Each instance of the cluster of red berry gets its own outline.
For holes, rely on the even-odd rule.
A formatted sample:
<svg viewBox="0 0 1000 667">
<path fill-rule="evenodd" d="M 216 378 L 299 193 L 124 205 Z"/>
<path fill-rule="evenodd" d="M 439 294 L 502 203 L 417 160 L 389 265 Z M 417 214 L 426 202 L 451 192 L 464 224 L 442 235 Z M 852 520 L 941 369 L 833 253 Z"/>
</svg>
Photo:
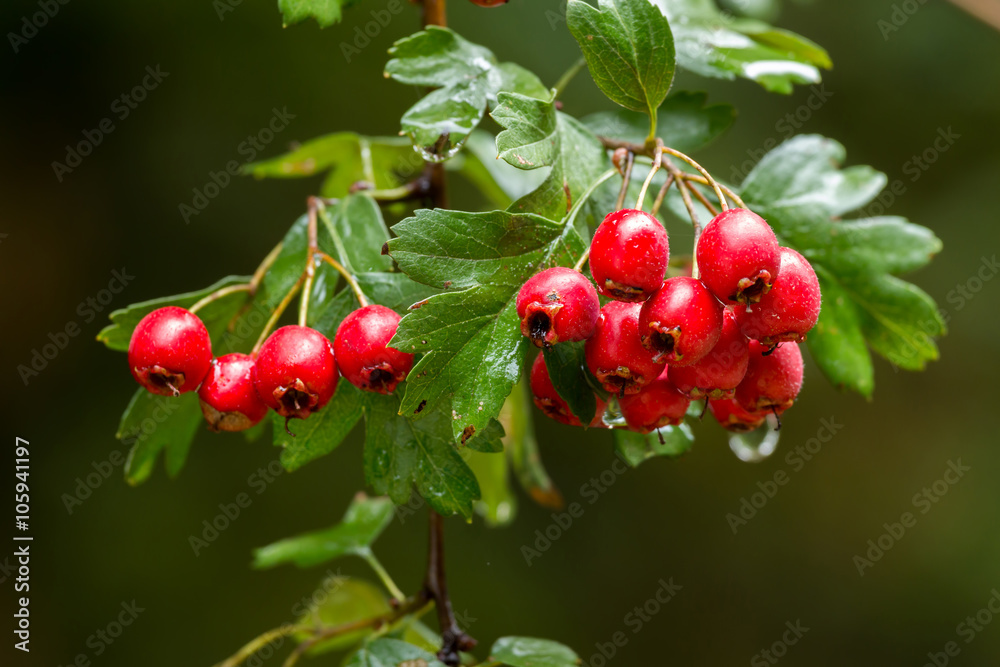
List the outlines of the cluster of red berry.
<svg viewBox="0 0 1000 667">
<path fill-rule="evenodd" d="M 274 331 L 254 354 L 230 353 L 213 360 L 209 334 L 203 322 L 191 311 L 173 306 L 161 308 L 146 315 L 133 331 L 128 351 L 130 369 L 136 380 L 151 393 L 174 396 L 197 389 L 203 413 L 211 429 L 225 431 L 241 431 L 260 423 L 270 407 L 283 417 L 304 419 L 326 405 L 334 394 L 340 374 L 359 389 L 386 394 L 391 393 L 413 367 L 413 356 L 387 346 L 402 318 L 391 309 L 378 305 L 368 305 L 352 312 L 340 325 L 332 343 L 320 332 L 305 326 L 289 325 Z"/>
<path fill-rule="evenodd" d="M 640 210 L 621 210 L 609 214 L 595 232 L 588 260 L 597 289 L 580 271 L 555 267 L 536 274 L 522 286 L 516 303 L 523 333 L 541 348 L 563 341 L 585 341 L 586 365 L 605 390 L 615 396 L 628 428 L 643 433 L 682 422 L 691 400 L 706 399 L 715 418 L 728 430 L 743 431 L 759 428 L 768 413 L 779 414 L 792 405 L 802 385 L 803 363 L 798 345 L 818 320 L 821 297 L 817 277 L 808 261 L 795 251 L 781 246 L 767 221 L 745 208 L 725 210 L 708 224 L 698 241 L 694 260 L 701 277 L 679 276 L 664 280 L 669 260 L 668 236 L 663 226 L 652 216 Z M 549 416 L 565 424 L 581 425 L 552 384 L 543 355 L 536 357 L 530 378 L 535 404 Z M 598 398 L 598 414 L 591 426 L 604 426 L 605 403 Z M 613 299 L 601 308 L 598 294 Z"/>
</svg>

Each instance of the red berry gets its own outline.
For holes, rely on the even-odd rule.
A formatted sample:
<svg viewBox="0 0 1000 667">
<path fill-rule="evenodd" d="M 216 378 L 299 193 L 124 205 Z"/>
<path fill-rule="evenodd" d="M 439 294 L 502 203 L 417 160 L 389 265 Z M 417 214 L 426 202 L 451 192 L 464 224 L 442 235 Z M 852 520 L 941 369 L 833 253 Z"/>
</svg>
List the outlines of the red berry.
<svg viewBox="0 0 1000 667">
<path fill-rule="evenodd" d="M 144 388 L 155 394 L 176 396 L 196 389 L 209 371 L 212 360 L 210 336 L 202 321 L 194 314 L 184 308 L 169 306 L 153 311 L 142 318 L 132 333 L 128 351 L 128 362 L 133 376 Z"/>
<path fill-rule="evenodd" d="M 304 419 L 327 404 L 335 392 L 338 379 L 338 373 L 333 350 L 327 338 L 314 329 L 290 324 L 275 331 L 265 342 L 257 354 L 254 375 L 255 388 L 263 402 L 283 417 Z"/>
<path fill-rule="evenodd" d="M 391 394 L 399 383 L 405 379 L 413 365 L 414 358 L 412 354 L 404 353 L 387 345 L 395 334 L 401 317 L 391 309 L 380 305 L 370 305 L 353 312 L 345 318 L 338 328 L 333 343 L 334 352 L 340 372 L 352 384 L 364 390 L 384 394 Z"/>
<path fill-rule="evenodd" d="M 639 317 L 639 330 L 642 344 L 654 354 L 656 359 L 664 361 L 670 366 L 686 366 L 696 362 L 709 353 L 719 340 L 723 323 L 723 306 L 700 280 L 682 276 L 667 279 L 660 289 L 642 305 Z"/>
<path fill-rule="evenodd" d="M 548 373 L 543 354 L 539 354 L 532 365 L 529 379 L 534 403 L 546 416 L 561 423 L 573 426 L 582 426 L 581 422 L 571 411 L 568 405 L 558 394 Z M 597 410 L 589 427 L 604 427 L 603 418 L 606 409 L 606 403 L 596 396 Z"/>
<path fill-rule="evenodd" d="M 642 433 L 649 433 L 658 428 L 670 425 L 679 425 L 683 420 L 690 402 L 668 379 L 668 370 L 664 369 L 658 378 L 637 393 L 620 398 L 619 405 L 623 416 L 630 429 Z"/>
<path fill-rule="evenodd" d="M 713 416 L 722 427 L 730 431 L 742 433 L 752 431 L 764 424 L 766 413 L 747 411 L 737 403 L 735 399 L 727 398 L 718 398 L 708 400 L 708 406 Z"/>
<path fill-rule="evenodd" d="M 518 295 L 516 305 L 523 335 L 529 337 L 535 345 L 541 347 L 564 341 L 578 341 L 587 339 L 592 335 L 600 310 L 600 302 L 596 291 L 590 281 L 579 272 L 568 268 L 558 267 L 542 271 L 525 282 Z"/>
<path fill-rule="evenodd" d="M 803 380 L 803 362 L 798 343 L 784 343 L 772 349 L 756 341 L 751 341 L 748 367 L 746 375 L 736 389 L 735 398 L 744 409 L 753 412 L 774 412 L 778 414 L 791 407 L 801 388 Z"/>
<path fill-rule="evenodd" d="M 637 393 L 641 388 L 656 379 L 665 367 L 665 362 L 655 360 L 652 353 L 642 346 L 638 332 L 638 318 L 641 304 L 613 301 L 603 306 L 593 336 L 586 341 L 585 354 L 587 366 L 608 392 L 621 395 Z"/>
<path fill-rule="evenodd" d="M 740 330 L 735 314 L 731 308 L 725 308 L 721 335 L 717 343 L 707 355 L 692 365 L 682 367 L 669 363 L 669 378 L 679 390 L 691 399 L 732 397 L 735 389 L 746 374 L 749 356 L 749 341 Z"/>
<path fill-rule="evenodd" d="M 240 353 L 231 353 L 214 360 L 211 367 L 198 392 L 202 411 L 211 429 L 217 431 L 244 431 L 258 423 L 266 416 L 267 408 L 254 387 L 253 374 L 255 363 L 251 356 Z"/>
<path fill-rule="evenodd" d="M 706 226 L 699 239 L 696 252 L 696 259 L 702 279 L 708 288 L 721 300 L 731 303 L 752 303 L 758 301 L 765 292 L 770 289 L 778 272 L 780 263 L 779 244 L 774 232 L 763 218 L 746 209 L 734 208 L 719 214 Z"/>
<path fill-rule="evenodd" d="M 663 226 L 652 216 L 640 210 L 626 209 L 610 213 L 598 227 L 592 241 L 589 262 L 599 292 L 605 296 L 621 301 L 636 302 L 645 300 L 662 285 L 669 258 L 668 236 Z"/>
<path fill-rule="evenodd" d="M 744 334 L 769 346 L 788 341 L 799 342 L 805 339 L 806 335 L 817 323 L 821 307 L 821 295 L 818 279 L 811 265 L 801 254 L 789 248 L 781 248 L 781 261 L 778 275 L 771 288 L 756 304 L 750 305 L 745 309 L 737 309 L 737 316 Z"/>
</svg>

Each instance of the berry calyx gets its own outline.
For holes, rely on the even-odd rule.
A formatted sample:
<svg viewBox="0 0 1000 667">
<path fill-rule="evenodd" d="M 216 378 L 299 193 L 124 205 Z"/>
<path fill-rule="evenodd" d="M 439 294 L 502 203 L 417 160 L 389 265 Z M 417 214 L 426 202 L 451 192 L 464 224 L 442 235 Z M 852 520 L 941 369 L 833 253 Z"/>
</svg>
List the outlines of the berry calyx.
<svg viewBox="0 0 1000 667">
<path fill-rule="evenodd" d="M 232 432 L 245 430 L 259 423 L 266 415 L 268 407 L 262 400 L 254 387 L 253 374 L 255 363 L 251 356 L 240 353 L 231 353 L 215 359 L 198 392 L 202 412 L 211 430 Z"/>
<path fill-rule="evenodd" d="M 665 362 L 655 360 L 652 352 L 643 347 L 639 337 L 638 320 L 641 304 L 612 301 L 603 307 L 592 337 L 587 340 L 585 347 L 585 357 L 588 368 L 608 392 L 622 396 L 639 392 L 641 388 L 656 379 L 665 368 Z"/>
<path fill-rule="evenodd" d="M 760 427 L 765 422 L 766 413 L 746 411 L 734 398 L 709 399 L 708 407 L 713 416 L 722 427 L 730 431 L 740 433 L 752 431 Z"/>
<path fill-rule="evenodd" d="M 659 428 L 671 425 L 679 425 L 683 420 L 691 402 L 668 379 L 668 369 L 664 369 L 660 376 L 637 393 L 619 398 L 619 404 L 622 415 L 630 429 L 642 433 L 649 433 Z"/>
<path fill-rule="evenodd" d="M 169 306 L 151 312 L 141 319 L 132 334 L 128 350 L 128 363 L 133 376 L 139 384 L 154 394 L 174 396 L 197 389 L 208 372 L 212 361 L 211 343 L 209 334 L 203 322 L 194 314 L 184 308 Z"/>
<path fill-rule="evenodd" d="M 516 302 L 517 313 L 521 321 L 521 333 L 531 339 L 536 346 L 541 347 L 564 341 L 578 341 L 587 339 L 592 335 L 600 312 L 600 302 L 596 291 L 590 281 L 582 274 L 572 269 L 560 267 L 543 270 L 525 282 L 518 294 Z"/>
<path fill-rule="evenodd" d="M 779 273 L 771 289 L 756 303 L 736 312 L 744 334 L 769 346 L 782 342 L 802 342 L 807 334 L 817 323 L 821 307 L 821 295 L 818 279 L 810 263 L 799 253 L 789 248 L 782 247 Z"/>
<path fill-rule="evenodd" d="M 707 397 L 713 399 L 732 397 L 735 390 L 746 374 L 749 358 L 749 341 L 741 331 L 735 314 L 732 308 L 725 308 L 723 314 L 723 324 L 718 342 L 706 356 L 693 364 L 685 366 L 669 365 L 669 378 L 679 390 L 691 399 L 699 399 Z"/>
<path fill-rule="evenodd" d="M 803 380 L 803 362 L 798 343 L 784 343 L 775 348 L 771 348 L 756 341 L 749 341 L 749 362 L 746 375 L 736 389 L 735 398 L 742 408 L 750 412 L 772 412 L 777 415 L 791 407 L 801 388 Z"/>
<path fill-rule="evenodd" d="M 399 382 L 404 380 L 413 366 L 414 358 L 412 354 L 405 353 L 387 345 L 395 334 L 401 317 L 394 311 L 382 305 L 370 305 L 354 311 L 343 320 L 336 333 L 333 345 L 334 353 L 341 374 L 352 384 L 363 390 L 384 394 L 392 394 Z"/>
<path fill-rule="evenodd" d="M 590 268 L 599 292 L 607 297 L 626 302 L 640 302 L 646 299 L 662 285 L 669 259 L 669 246 L 667 232 L 657 219 L 641 210 L 625 209 L 610 213 L 598 227 L 592 241 L 589 260 Z"/>
<path fill-rule="evenodd" d="M 679 276 L 666 280 L 660 289 L 642 305 L 639 317 L 640 338 L 644 347 L 652 352 L 656 360 L 665 362 L 669 365 L 685 366 L 695 363 L 709 353 L 719 340 L 723 324 L 723 306 L 701 281 L 690 277 Z"/>
<path fill-rule="evenodd" d="M 721 213 L 710 222 L 699 237 L 696 253 L 697 264 L 701 273 L 701 278 L 709 289 L 721 300 L 728 303 L 756 303 L 771 288 L 779 270 L 780 262 L 780 247 L 773 231 L 763 218 L 746 209 L 734 208 Z"/>
<path fill-rule="evenodd" d="M 566 425 L 577 426 L 582 426 L 580 420 L 571 411 L 567 403 L 559 395 L 553 384 L 544 360 L 544 355 L 540 354 L 534 360 L 530 373 L 529 380 L 534 404 L 548 417 Z M 595 416 L 589 427 L 603 427 L 603 417 L 607 407 L 605 402 L 596 396 L 597 406 Z"/>
<path fill-rule="evenodd" d="M 254 372 L 254 385 L 260 397 L 266 405 L 287 419 L 295 418 L 304 419 L 327 404 L 334 394 L 338 380 L 338 372 L 332 347 L 326 337 L 311 328 L 290 324 L 275 331 L 265 342 L 258 352 Z"/>
</svg>

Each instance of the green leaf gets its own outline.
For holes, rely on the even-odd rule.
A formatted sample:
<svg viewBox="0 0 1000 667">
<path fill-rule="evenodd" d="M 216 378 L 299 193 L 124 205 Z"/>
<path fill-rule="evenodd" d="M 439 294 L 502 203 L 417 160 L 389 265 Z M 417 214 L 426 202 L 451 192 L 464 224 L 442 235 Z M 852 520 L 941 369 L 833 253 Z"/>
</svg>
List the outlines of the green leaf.
<svg viewBox="0 0 1000 667">
<path fill-rule="evenodd" d="M 514 93 L 501 93 L 498 97 L 499 104 L 492 113 L 493 118 L 507 130 L 496 137 L 498 149 L 506 162 L 521 169 L 534 169 L 546 166 L 552 166 L 548 176 L 537 189 L 515 201 L 507 210 L 517 213 L 532 213 L 552 219 L 563 219 L 574 203 L 611 165 L 607 153 L 597 138 L 577 120 L 556 110 L 552 101 L 539 100 Z M 589 219 L 600 221 L 607 213 L 588 201 Z M 555 151 L 542 150 L 543 135 L 551 130 Z M 580 223 L 586 223 L 585 217 L 580 215 Z M 524 156 L 528 156 L 540 162 L 533 162 Z"/>
<path fill-rule="evenodd" d="M 574 230 L 537 216 L 498 211 L 481 213 L 438 210 L 420 211 L 392 228 L 399 236 L 388 243 L 391 254 L 402 270 L 415 280 L 437 287 L 459 289 L 429 298 L 403 318 L 391 345 L 403 351 L 424 354 L 411 371 L 400 414 L 421 415 L 423 408 L 448 407 L 455 437 L 464 441 L 487 426 L 495 418 L 520 375 L 527 344 L 521 333 L 515 305 L 515 296 L 525 279 L 547 266 L 570 265 L 583 250 L 583 243 Z"/>
<path fill-rule="evenodd" d="M 584 351 L 584 341 L 577 342 L 564 342 L 544 349 L 543 352 L 548 373 L 558 394 L 567 404 L 573 414 L 579 419 L 581 424 L 590 425 L 596 415 L 597 403 L 594 392 L 588 382 Z"/>
<path fill-rule="evenodd" d="M 669 146 L 686 153 L 691 153 L 706 146 L 732 126 L 736 116 L 736 109 L 728 104 L 717 104 L 707 105 L 707 93 L 679 91 L 670 95 L 658 110 L 657 135 Z M 621 110 L 598 112 L 584 117 L 581 122 L 594 134 L 637 143 L 644 142 L 648 132 L 649 120 L 645 114 L 622 109 Z"/>
<path fill-rule="evenodd" d="M 675 63 L 674 43 L 670 25 L 659 9 L 647 0 L 599 0 L 598 10 L 582 0 L 569 0 L 567 6 L 567 26 L 582 50 L 592 77 L 602 91 L 613 101 L 626 108 L 653 116 L 669 90 L 674 75 Z"/>
<path fill-rule="evenodd" d="M 472 515 L 474 502 L 480 497 L 480 489 L 475 476 L 455 447 L 449 418 L 443 411 L 427 408 L 425 418 L 415 422 L 399 415 L 399 397 L 372 394 L 365 407 L 366 431 L 364 454 L 365 477 L 369 485 L 378 493 L 389 495 L 396 504 L 403 504 L 409 501 L 414 486 L 435 510 L 444 515 L 461 514 L 468 518 Z"/>
<path fill-rule="evenodd" d="M 367 581 L 335 575 L 327 579 L 317 593 L 316 599 L 322 600 L 320 604 L 312 608 L 300 617 L 299 625 L 318 625 L 324 627 L 336 627 L 388 614 L 392 609 L 386 597 L 378 587 Z M 374 632 L 373 628 L 370 627 L 342 634 L 317 644 L 307 652 L 311 656 L 333 650 L 340 650 L 353 646 Z M 299 632 L 294 635 L 297 641 L 302 642 L 308 640 L 313 634 L 306 632 Z"/>
<path fill-rule="evenodd" d="M 390 258 L 382 255 L 382 247 L 390 236 L 385 224 L 378 204 L 370 197 L 363 195 L 352 195 L 343 199 L 335 206 L 323 209 L 320 218 L 328 234 L 332 247 L 328 252 L 340 260 L 349 271 L 358 272 L 388 271 L 392 269 L 392 262 Z M 325 244 L 322 234 L 319 241 L 322 248 Z"/>
<path fill-rule="evenodd" d="M 238 284 L 246 284 L 251 278 L 247 276 L 228 276 L 208 287 L 197 291 L 140 302 L 112 312 L 109 317 L 112 323 L 104 327 L 97 335 L 97 340 L 103 343 L 110 349 L 118 351 L 127 351 L 133 330 L 144 316 L 157 309 L 168 306 L 175 306 L 189 308 L 203 298 L 222 288 Z M 247 293 L 238 292 L 208 305 L 198 313 L 214 338 L 221 333 L 218 323 L 222 320 L 223 328 L 228 321 L 227 316 L 231 317 L 247 300 Z"/>
<path fill-rule="evenodd" d="M 899 367 L 917 371 L 939 356 L 933 339 L 945 334 L 945 325 L 933 300 L 917 287 L 894 276 L 926 265 L 941 248 L 941 242 L 931 231 L 899 217 L 878 217 L 843 221 L 839 217 L 870 202 L 887 182 L 884 175 L 864 165 L 841 169 L 846 150 L 839 143 L 823 137 L 808 135 L 794 138 L 768 153 L 745 179 L 740 193 L 750 207 L 769 221 L 783 244 L 796 248 L 812 263 L 820 278 L 824 301 L 819 323 L 806 339 L 819 366 L 836 386 L 852 389 L 870 398 L 874 387 L 872 364 L 864 343 Z"/>
<path fill-rule="evenodd" d="M 424 667 L 445 667 L 434 655 L 416 646 L 396 639 L 381 638 L 361 648 L 344 663 L 344 667 L 400 667 L 404 665 L 410 665 Z"/>
<path fill-rule="evenodd" d="M 497 95 L 502 90 L 514 91 L 535 96 L 548 93 L 537 77 L 526 70 L 510 63 L 500 64 L 492 52 L 484 47 L 469 42 L 447 28 L 430 26 L 424 30 L 396 42 L 390 51 L 392 58 L 386 65 L 386 75 L 404 84 L 436 88 L 411 107 L 402 118 L 402 132 L 409 136 L 418 152 L 428 161 L 442 161 L 453 156 L 482 119 L 488 106 L 495 103 Z"/>
<path fill-rule="evenodd" d="M 667 426 L 645 435 L 621 429 L 614 429 L 615 450 L 618 455 L 631 466 L 635 467 L 652 458 L 661 456 L 676 457 L 690 451 L 694 441 L 694 437 L 689 425 L 685 423 L 678 426 Z"/>
<path fill-rule="evenodd" d="M 293 563 L 299 567 L 308 567 L 348 555 L 364 555 L 394 517 L 394 506 L 388 498 L 371 498 L 359 493 L 353 500 L 340 523 L 328 529 L 307 533 L 280 541 L 254 550 L 254 567 L 260 569 L 270 568 L 285 563 Z"/>
<path fill-rule="evenodd" d="M 829 69 L 832 65 L 826 51 L 806 38 L 791 32 L 775 28 L 761 21 L 740 18 L 721 12 L 712 0 L 652 0 L 665 12 L 673 31 L 678 63 L 681 67 L 704 76 L 727 79 L 742 77 L 756 82 L 771 92 L 790 93 L 795 84 L 819 83 L 820 78 L 819 68 Z"/>
<path fill-rule="evenodd" d="M 244 166 L 243 172 L 258 178 L 300 178 L 328 172 L 320 193 L 325 197 L 338 198 L 347 196 L 355 183 L 366 182 L 376 189 L 390 189 L 398 187 L 418 176 L 425 162 L 413 151 L 409 140 L 397 137 L 366 137 L 349 131 L 321 136 L 306 142 L 290 152 Z"/>
<path fill-rule="evenodd" d="M 494 208 L 507 208 L 514 200 L 527 194 L 537 188 L 544 180 L 547 175 L 543 172 L 522 170 L 513 167 L 506 162 L 498 159 L 495 137 L 482 130 L 476 130 L 468 138 L 461 153 L 454 159 L 447 163 L 448 168 L 461 174 L 484 195 Z"/>
<path fill-rule="evenodd" d="M 296 435 L 292 436 L 286 432 L 286 421 L 282 418 L 274 416 L 274 444 L 283 449 L 280 459 L 283 465 L 289 472 L 299 469 L 304 465 L 331 452 L 339 446 L 361 418 L 365 399 L 363 393 L 341 377 L 334 395 L 329 404 L 305 420 L 289 420 L 288 427 Z"/>
<path fill-rule="evenodd" d="M 580 657 L 568 647 L 554 641 L 527 637 L 504 637 L 497 640 L 491 649 L 491 658 L 511 667 L 577 667 L 580 663 Z"/>
<path fill-rule="evenodd" d="M 504 453 L 486 453 L 468 450 L 465 460 L 475 475 L 481 491 L 481 499 L 475 502 L 475 512 L 484 518 L 487 524 L 492 527 L 505 526 L 512 522 L 516 513 L 517 500 L 510 483 L 509 459 Z"/>
<path fill-rule="evenodd" d="M 280 10 L 283 15 L 283 25 L 286 27 L 310 18 L 314 18 L 322 29 L 342 21 L 342 9 L 355 4 L 359 0 L 278 0 Z"/>
<path fill-rule="evenodd" d="M 176 397 L 158 396 L 139 388 L 133 396 L 120 421 L 116 437 L 127 445 L 132 445 L 124 469 L 126 481 L 133 486 L 148 480 L 160 452 L 166 449 L 166 466 L 169 478 L 176 477 L 182 468 L 195 433 L 202 419 L 197 393 L 191 392 Z"/>
</svg>

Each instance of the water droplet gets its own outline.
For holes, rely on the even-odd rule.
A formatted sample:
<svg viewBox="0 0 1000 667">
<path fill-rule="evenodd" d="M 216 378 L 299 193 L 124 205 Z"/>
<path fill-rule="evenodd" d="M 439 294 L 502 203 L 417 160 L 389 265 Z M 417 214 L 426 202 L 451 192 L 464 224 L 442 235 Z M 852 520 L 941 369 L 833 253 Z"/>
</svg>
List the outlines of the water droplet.
<svg viewBox="0 0 1000 667">
<path fill-rule="evenodd" d="M 780 431 L 776 430 L 777 424 L 777 418 L 772 415 L 768 415 L 766 424 L 755 430 L 745 433 L 730 433 L 729 442 L 730 448 L 737 457 L 744 462 L 757 463 L 766 459 L 774 453 L 779 441 Z"/>
</svg>

